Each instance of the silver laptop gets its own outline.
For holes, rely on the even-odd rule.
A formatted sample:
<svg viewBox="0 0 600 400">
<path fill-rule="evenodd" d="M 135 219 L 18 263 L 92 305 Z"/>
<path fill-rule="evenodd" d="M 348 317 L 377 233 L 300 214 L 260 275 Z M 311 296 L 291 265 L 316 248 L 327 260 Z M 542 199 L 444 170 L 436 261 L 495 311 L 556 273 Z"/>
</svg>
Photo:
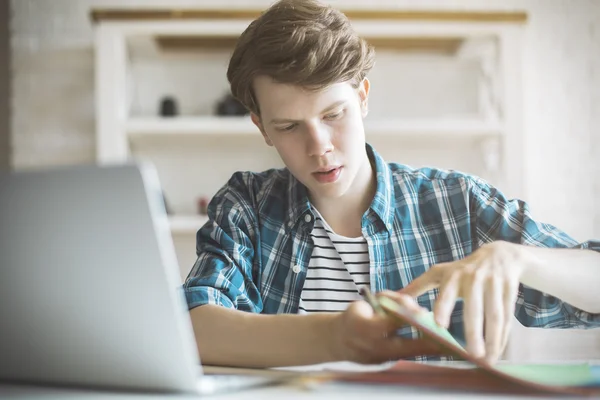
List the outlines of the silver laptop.
<svg viewBox="0 0 600 400">
<path fill-rule="evenodd" d="M 274 383 L 280 379 L 251 376 L 209 376 L 202 373 L 196 344 L 183 292 L 176 257 L 157 173 L 150 164 L 129 165 L 61 167 L 50 170 L 6 173 L 0 177 L 0 381 L 101 387 L 117 389 L 169 392 L 209 393 L 221 390 Z"/>
</svg>

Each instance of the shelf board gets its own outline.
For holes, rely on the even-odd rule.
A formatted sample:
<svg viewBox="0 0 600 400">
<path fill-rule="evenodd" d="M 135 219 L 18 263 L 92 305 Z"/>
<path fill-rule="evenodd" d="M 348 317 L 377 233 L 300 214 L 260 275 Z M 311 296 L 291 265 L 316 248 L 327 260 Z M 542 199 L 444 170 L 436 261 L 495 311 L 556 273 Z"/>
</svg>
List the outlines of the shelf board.
<svg viewBox="0 0 600 400">
<path fill-rule="evenodd" d="M 194 234 L 208 221 L 208 217 L 203 215 L 170 215 L 169 220 L 171 232 L 174 235 L 187 235 Z"/>
<path fill-rule="evenodd" d="M 500 11 L 454 10 L 396 9 L 361 9 L 339 8 L 349 19 L 372 20 L 419 21 L 460 22 L 479 23 L 483 22 L 506 23 L 524 23 L 529 19 L 526 11 Z M 93 8 L 90 12 L 90 19 L 95 23 L 103 21 L 142 21 L 216 19 L 237 20 L 256 19 L 265 9 L 209 9 L 179 8 L 175 9 L 165 8 L 137 8 Z"/>
<path fill-rule="evenodd" d="M 126 125 L 126 130 L 130 140 L 134 142 L 152 138 L 172 138 L 218 136 L 235 136 L 258 135 L 259 131 L 251 121 L 249 117 L 225 117 L 208 116 L 204 117 L 147 118 L 132 118 Z M 494 137 L 502 135 L 503 128 L 500 124 L 468 119 L 413 120 L 391 119 L 365 119 L 366 138 L 384 136 L 408 137 L 412 138 L 429 137 L 437 138 L 442 137 L 463 138 Z"/>
<path fill-rule="evenodd" d="M 252 122 L 249 116 L 237 117 L 200 116 L 202 117 L 164 117 L 132 118 L 126 124 L 126 130 L 131 139 L 147 136 L 178 135 L 242 135 L 255 134 L 259 133 L 258 129 Z"/>
<path fill-rule="evenodd" d="M 394 36 L 386 37 L 374 37 L 364 36 L 365 39 L 378 50 L 384 49 L 405 52 L 432 52 L 441 54 L 454 55 L 464 42 L 464 38 L 458 37 L 445 37 L 441 36 L 437 37 L 398 37 Z M 153 38 L 161 51 L 197 51 L 204 49 L 233 48 L 237 41 L 238 37 L 231 35 L 199 36 L 187 35 L 158 35 Z"/>
<path fill-rule="evenodd" d="M 350 20 L 360 23 L 400 23 L 423 22 L 452 24 L 461 23 L 475 26 L 484 23 L 500 23 L 521 24 L 527 22 L 527 13 L 522 11 L 481 11 L 441 10 L 363 9 L 341 9 Z M 214 9 L 126 8 L 99 8 L 91 10 L 90 15 L 92 22 L 99 23 L 107 21 L 157 23 L 173 23 L 189 21 L 232 23 L 250 21 L 261 15 L 264 9 Z M 447 55 L 455 55 L 469 36 L 429 32 L 424 35 L 412 34 L 404 35 L 385 31 L 374 33 L 360 33 L 362 37 L 379 50 L 385 49 L 403 52 L 423 52 Z M 145 35 L 153 40 L 160 51 L 192 51 L 212 49 L 233 49 L 241 32 L 235 29 L 216 30 L 212 29 L 206 32 L 183 31 L 158 29 L 157 31 Z"/>
</svg>

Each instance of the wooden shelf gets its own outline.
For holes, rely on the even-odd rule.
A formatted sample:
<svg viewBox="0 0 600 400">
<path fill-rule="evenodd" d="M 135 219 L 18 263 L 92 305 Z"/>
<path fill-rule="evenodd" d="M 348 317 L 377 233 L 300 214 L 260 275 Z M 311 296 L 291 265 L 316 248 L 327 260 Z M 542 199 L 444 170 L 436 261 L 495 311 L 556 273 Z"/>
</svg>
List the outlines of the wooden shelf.
<svg viewBox="0 0 600 400">
<path fill-rule="evenodd" d="M 527 13 L 523 11 L 471 11 L 449 10 L 438 10 L 364 9 L 341 9 L 349 19 L 373 20 L 416 21 L 459 22 L 466 22 L 475 23 L 480 22 L 523 23 L 527 21 Z M 194 9 L 190 8 L 184 9 L 154 8 L 96 8 L 91 10 L 90 17 L 93 22 L 106 21 L 145 21 L 170 20 L 219 19 L 240 19 L 244 20 L 257 18 L 265 10 L 261 9 Z"/>
<path fill-rule="evenodd" d="M 154 36 L 154 40 L 161 51 L 195 51 L 207 49 L 216 49 L 231 48 L 235 47 L 238 39 L 238 35 L 199 36 L 189 35 L 159 35 Z"/>
<path fill-rule="evenodd" d="M 248 117 L 223 117 L 208 116 L 204 117 L 146 118 L 133 118 L 125 125 L 130 141 L 134 142 L 152 138 L 158 138 L 171 139 L 185 137 L 226 136 L 232 137 L 259 134 L 258 130 Z M 494 137 L 502 135 L 503 129 L 500 124 L 490 123 L 475 120 L 459 119 L 414 121 L 395 119 L 368 119 L 364 122 L 367 137 L 382 136 L 402 136 L 414 138 L 424 137 L 467 138 Z"/>
<path fill-rule="evenodd" d="M 172 235 L 192 235 L 196 233 L 208 220 L 208 216 L 198 215 L 169 215 L 169 221 Z"/>
<path fill-rule="evenodd" d="M 454 55 L 460 48 L 464 41 L 464 38 L 458 37 L 437 37 L 433 36 L 427 37 L 372 37 L 366 36 L 363 38 L 378 50 L 391 50 L 403 52 L 432 52 L 440 54 Z M 161 51 L 176 52 L 174 51 L 190 52 L 210 49 L 233 48 L 237 41 L 238 37 L 234 35 L 213 35 L 209 36 L 181 35 L 158 35 L 153 38 Z"/>
</svg>

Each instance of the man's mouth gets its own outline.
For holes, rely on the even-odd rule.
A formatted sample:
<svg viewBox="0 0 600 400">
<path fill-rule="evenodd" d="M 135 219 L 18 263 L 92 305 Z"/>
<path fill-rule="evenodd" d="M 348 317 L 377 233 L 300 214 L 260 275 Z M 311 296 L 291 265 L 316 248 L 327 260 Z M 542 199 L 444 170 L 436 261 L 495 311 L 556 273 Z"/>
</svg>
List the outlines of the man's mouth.
<svg viewBox="0 0 600 400">
<path fill-rule="evenodd" d="M 334 166 L 328 167 L 321 168 L 315 172 L 313 174 L 317 181 L 321 183 L 331 183 L 337 181 L 342 171 L 343 167 L 341 166 Z"/>
</svg>

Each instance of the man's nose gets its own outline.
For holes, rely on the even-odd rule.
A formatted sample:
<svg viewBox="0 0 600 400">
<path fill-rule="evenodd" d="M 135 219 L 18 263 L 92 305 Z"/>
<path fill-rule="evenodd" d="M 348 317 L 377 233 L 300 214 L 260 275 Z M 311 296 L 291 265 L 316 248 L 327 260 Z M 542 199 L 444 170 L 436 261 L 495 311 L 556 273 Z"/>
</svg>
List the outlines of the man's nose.
<svg viewBox="0 0 600 400">
<path fill-rule="evenodd" d="M 320 123 L 314 124 L 307 124 L 307 135 L 308 139 L 307 148 L 309 156 L 321 156 L 333 150 L 332 138 L 331 131 L 330 127 Z"/>
</svg>

